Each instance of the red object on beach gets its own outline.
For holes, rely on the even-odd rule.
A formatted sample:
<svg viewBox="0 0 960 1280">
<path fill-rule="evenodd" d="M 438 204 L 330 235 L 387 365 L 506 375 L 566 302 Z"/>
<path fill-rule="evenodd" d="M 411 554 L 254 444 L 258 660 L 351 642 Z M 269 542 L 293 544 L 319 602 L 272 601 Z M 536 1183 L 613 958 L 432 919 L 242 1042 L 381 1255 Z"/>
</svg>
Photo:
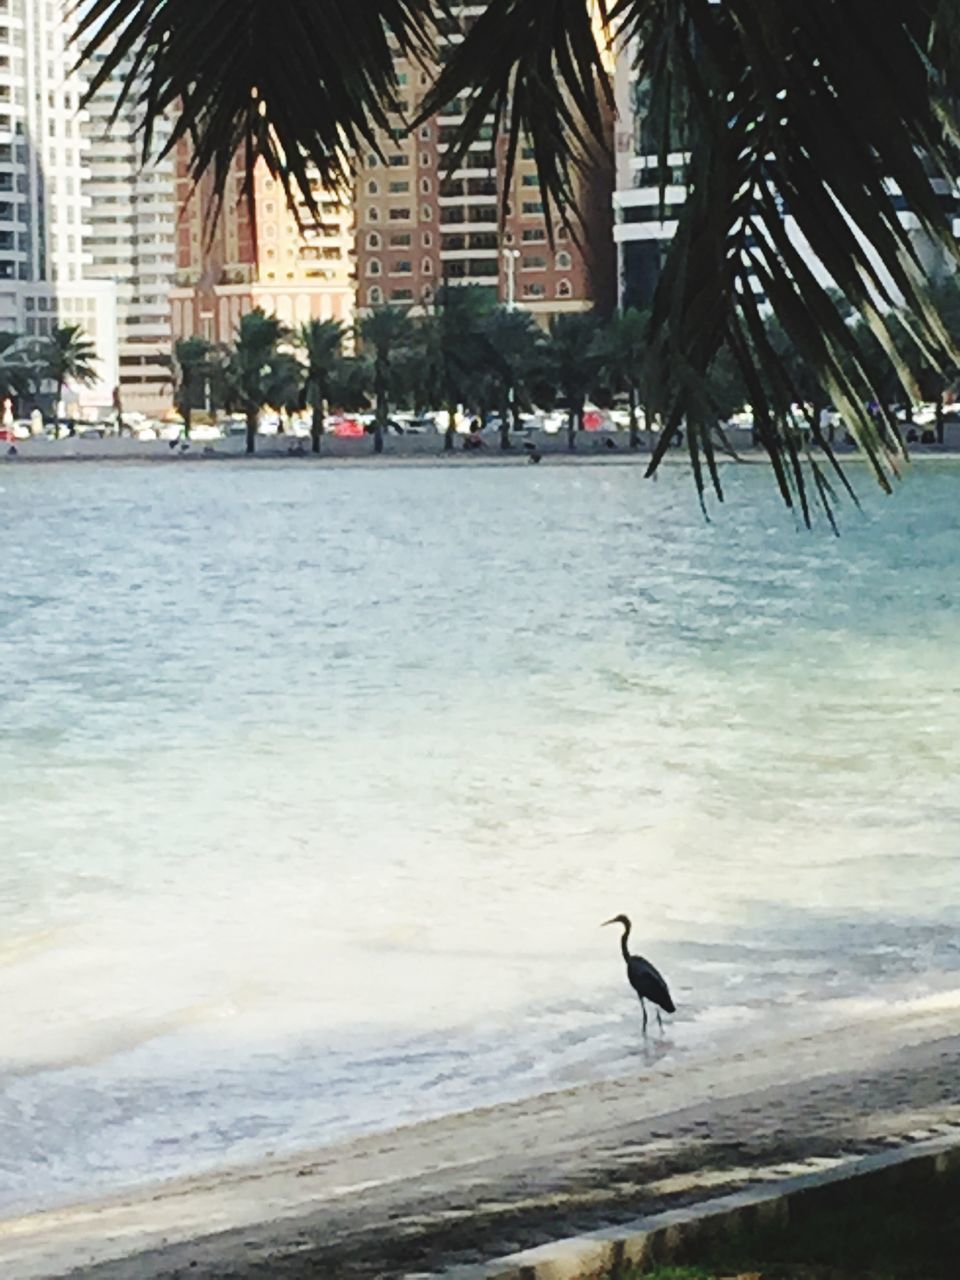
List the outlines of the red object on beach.
<svg viewBox="0 0 960 1280">
<path fill-rule="evenodd" d="M 364 430 L 363 425 L 354 419 L 344 418 L 334 423 L 331 427 L 331 434 L 338 437 L 355 438 L 364 436 Z"/>
<path fill-rule="evenodd" d="M 12 428 L 0 426 L 0 442 L 13 443 L 16 437 Z"/>
<path fill-rule="evenodd" d="M 583 419 L 584 429 L 587 431 L 597 431 L 602 430 L 604 423 L 603 414 L 596 410 L 591 410 L 584 413 Z"/>
</svg>

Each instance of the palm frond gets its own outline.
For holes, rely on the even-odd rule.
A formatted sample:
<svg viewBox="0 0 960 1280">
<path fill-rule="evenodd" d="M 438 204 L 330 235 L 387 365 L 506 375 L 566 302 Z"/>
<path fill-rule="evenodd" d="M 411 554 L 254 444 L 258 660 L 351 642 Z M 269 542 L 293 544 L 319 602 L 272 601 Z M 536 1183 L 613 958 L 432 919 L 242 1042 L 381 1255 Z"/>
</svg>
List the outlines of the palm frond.
<svg viewBox="0 0 960 1280">
<path fill-rule="evenodd" d="M 612 107 L 612 95 L 589 5 L 585 0 L 491 0 L 466 29 L 461 42 L 450 46 L 439 76 L 425 99 L 415 124 L 440 110 L 446 102 L 465 93 L 469 103 L 459 137 L 448 155 L 448 168 L 455 169 L 492 115 L 496 131 L 507 135 L 506 173 L 510 177 L 521 138 L 530 142 L 539 175 L 549 227 L 554 212 L 565 222 L 576 205 L 575 170 L 606 144 L 606 107 Z"/>
<path fill-rule="evenodd" d="M 315 212 L 314 179 L 331 189 L 348 189 L 355 152 L 378 147 L 378 130 L 388 127 L 388 113 L 396 98 L 395 51 L 420 57 L 434 45 L 437 10 L 431 0 L 328 0 L 307 4 L 297 0 L 95 0 L 77 5 L 75 38 L 82 63 L 100 53 L 86 96 L 91 98 L 117 72 L 124 78 L 120 102 L 135 99 L 143 113 L 143 156 L 152 154 L 154 124 L 164 113 L 175 112 L 177 118 L 168 149 L 185 137 L 191 142 L 193 176 L 211 172 L 217 200 L 223 199 L 239 156 L 242 182 L 250 193 L 255 162 L 261 159 L 293 200 L 294 193 Z"/>
</svg>

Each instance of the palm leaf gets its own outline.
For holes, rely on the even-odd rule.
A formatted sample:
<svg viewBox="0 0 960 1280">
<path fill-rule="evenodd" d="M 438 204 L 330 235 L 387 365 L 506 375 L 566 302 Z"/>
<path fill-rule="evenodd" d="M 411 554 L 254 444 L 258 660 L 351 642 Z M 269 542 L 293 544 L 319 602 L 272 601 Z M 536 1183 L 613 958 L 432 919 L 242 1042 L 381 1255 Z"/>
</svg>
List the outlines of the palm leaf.
<svg viewBox="0 0 960 1280">
<path fill-rule="evenodd" d="M 210 0 L 97 0 L 79 7 L 76 35 L 82 62 L 99 52 L 104 57 L 91 76 L 88 99 L 118 71 L 124 79 L 117 111 L 128 99 L 138 102 L 143 113 L 145 157 L 151 153 L 153 125 L 163 113 L 177 112 L 168 151 L 185 137 L 191 142 L 193 176 L 211 172 L 217 200 L 225 198 L 239 159 L 241 183 L 252 193 L 253 167 L 259 159 L 283 184 L 292 203 L 295 195 L 316 211 L 313 182 L 317 177 L 328 189 L 349 189 L 355 152 L 379 148 L 378 131 L 388 127 L 388 114 L 396 99 L 395 51 L 421 58 L 435 42 L 437 10 L 431 0 Z"/>
</svg>

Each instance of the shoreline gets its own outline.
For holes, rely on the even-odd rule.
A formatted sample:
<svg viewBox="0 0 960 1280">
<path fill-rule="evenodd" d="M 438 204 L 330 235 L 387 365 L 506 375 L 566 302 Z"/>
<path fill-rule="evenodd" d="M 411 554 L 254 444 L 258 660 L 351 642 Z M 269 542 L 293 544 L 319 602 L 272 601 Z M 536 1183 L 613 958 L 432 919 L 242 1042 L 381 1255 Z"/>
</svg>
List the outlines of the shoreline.
<svg viewBox="0 0 960 1280">
<path fill-rule="evenodd" d="M 125 440 L 17 441 L 14 454 L 0 444 L 0 462 L 10 467 L 61 464 L 167 465 L 268 462 L 325 469 L 346 466 L 439 466 L 477 468 L 531 466 L 529 451 L 519 444 L 505 454 L 493 447 L 480 453 L 444 453 L 441 446 L 418 437 L 408 444 L 392 439 L 381 454 L 374 454 L 370 442 L 353 440 L 327 441 L 321 454 L 291 452 L 289 444 L 262 443 L 255 454 L 247 455 L 235 441 L 190 445 L 186 451 L 163 444 Z M 594 435 L 571 454 L 562 443 L 552 439 L 546 444 L 538 442 L 542 465 L 624 465 L 648 467 L 653 453 L 647 446 L 632 452 L 624 441 L 609 449 Z M 960 459 L 960 448 L 941 446 L 913 446 L 903 465 Z M 770 458 L 763 450 L 750 447 L 731 453 L 717 453 L 717 466 L 770 466 Z M 869 466 L 869 459 L 854 447 L 838 446 L 834 455 L 843 466 L 852 463 Z M 676 448 L 665 454 L 659 466 L 690 466 L 689 456 L 684 448 Z"/>
<path fill-rule="evenodd" d="M 821 1166 L 833 1156 L 906 1145 L 960 1127 L 960 1027 L 955 994 L 884 1012 L 865 1024 L 818 1032 L 681 1069 L 664 1068 L 418 1123 L 284 1158 L 168 1183 L 97 1201 L 0 1221 L 0 1267 L 6 1280 L 72 1275 L 108 1280 L 136 1280 L 173 1275 L 295 1278 L 328 1273 L 339 1277 L 391 1277 L 463 1264 L 724 1193 L 790 1168 Z"/>
</svg>

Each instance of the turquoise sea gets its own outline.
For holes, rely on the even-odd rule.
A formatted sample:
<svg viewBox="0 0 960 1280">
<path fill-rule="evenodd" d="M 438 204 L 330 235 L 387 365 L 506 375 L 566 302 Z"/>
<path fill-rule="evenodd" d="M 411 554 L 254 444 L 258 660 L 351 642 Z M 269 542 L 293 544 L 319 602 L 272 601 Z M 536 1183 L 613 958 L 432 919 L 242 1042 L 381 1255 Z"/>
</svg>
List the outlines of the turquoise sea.
<svg viewBox="0 0 960 1280">
<path fill-rule="evenodd" d="M 916 464 L 891 500 L 859 476 L 865 512 L 843 511 L 843 538 L 797 530 L 762 466 L 726 471 L 729 502 L 704 523 L 684 467 L 671 467 L 653 484 L 634 466 L 312 466 L 260 463 L 4 466 L 0 485 L 0 1214 L 89 1197 L 140 1182 L 329 1142 L 346 1134 L 651 1066 L 677 1072 L 703 1056 L 872 1013 L 960 989 L 960 464 Z M 635 918 L 635 944 L 667 974 L 679 1009 L 662 1038 L 641 1039 L 639 1010 L 624 981 L 615 932 L 598 924 L 621 910 Z"/>
</svg>

